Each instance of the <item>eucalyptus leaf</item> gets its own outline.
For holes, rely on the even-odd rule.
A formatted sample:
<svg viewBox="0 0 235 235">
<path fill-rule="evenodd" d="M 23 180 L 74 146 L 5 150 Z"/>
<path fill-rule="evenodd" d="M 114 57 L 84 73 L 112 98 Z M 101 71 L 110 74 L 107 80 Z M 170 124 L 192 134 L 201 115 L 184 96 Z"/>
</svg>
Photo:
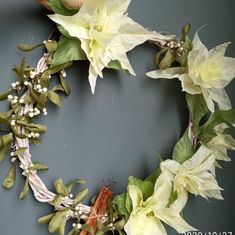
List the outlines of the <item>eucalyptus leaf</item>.
<svg viewBox="0 0 235 235">
<path fill-rule="evenodd" d="M 38 170 L 48 170 L 49 168 L 46 164 L 39 162 L 34 162 L 33 165 L 33 169 Z"/>
<path fill-rule="evenodd" d="M 49 223 L 53 217 L 54 217 L 55 213 L 52 213 L 41 217 L 38 219 L 38 223 L 41 224 Z"/>
<path fill-rule="evenodd" d="M 57 193 L 63 196 L 67 196 L 69 193 L 67 188 L 63 183 L 62 179 L 60 178 L 58 179 L 54 182 L 54 186 Z"/>
<path fill-rule="evenodd" d="M 62 201 L 62 196 L 61 195 L 57 195 L 54 200 L 53 203 L 56 207 L 60 206 Z"/>
<path fill-rule="evenodd" d="M 19 44 L 17 47 L 18 49 L 24 52 L 29 52 L 39 47 L 43 46 L 43 44 L 32 45 L 30 44 Z"/>
<path fill-rule="evenodd" d="M 189 159 L 194 155 L 195 151 L 189 137 L 188 133 L 188 129 L 187 129 L 184 134 L 182 138 L 178 141 L 174 148 L 173 153 L 172 159 L 180 163 L 181 164 L 185 162 L 185 161 Z"/>
<path fill-rule="evenodd" d="M 66 218 L 67 211 L 60 211 L 56 212 L 56 213 L 51 220 L 49 224 L 48 229 L 50 233 L 54 233 L 58 231 L 61 225 L 61 223 L 63 223 L 64 218 Z"/>
<path fill-rule="evenodd" d="M 64 79 L 61 75 L 60 80 L 60 82 L 65 92 L 65 93 L 67 96 L 70 95 L 71 91 L 70 87 L 66 79 Z"/>
<path fill-rule="evenodd" d="M 58 43 L 58 47 L 53 57 L 53 59 L 51 65 L 52 68 L 59 65 L 72 61 L 83 60 L 87 60 L 86 54 L 85 53 L 82 49 L 80 40 L 76 39 L 68 38 L 62 35 L 61 34 L 60 40 Z"/>
<path fill-rule="evenodd" d="M 15 151 L 13 156 L 18 156 L 24 153 L 27 148 L 20 148 Z"/>
<path fill-rule="evenodd" d="M 14 89 L 10 88 L 5 91 L 1 93 L 0 94 L 0 101 L 4 100 L 8 98 L 8 95 L 12 94 L 13 90 Z"/>
<path fill-rule="evenodd" d="M 10 168 L 8 173 L 3 182 L 3 187 L 6 187 L 4 188 L 9 189 L 13 187 L 15 183 L 16 179 L 16 162 L 14 162 Z"/>
<path fill-rule="evenodd" d="M 24 185 L 23 191 L 20 193 L 19 198 L 22 200 L 27 197 L 29 190 L 29 183 L 27 178 Z"/>
<path fill-rule="evenodd" d="M 78 193 L 78 194 L 74 200 L 73 206 L 75 206 L 85 199 L 87 197 L 89 190 L 86 188 L 84 189 Z"/>
<path fill-rule="evenodd" d="M 52 91 L 48 91 L 48 97 L 50 100 L 52 102 L 58 106 L 61 107 L 62 105 L 62 99 L 61 98 L 56 92 Z"/>
</svg>

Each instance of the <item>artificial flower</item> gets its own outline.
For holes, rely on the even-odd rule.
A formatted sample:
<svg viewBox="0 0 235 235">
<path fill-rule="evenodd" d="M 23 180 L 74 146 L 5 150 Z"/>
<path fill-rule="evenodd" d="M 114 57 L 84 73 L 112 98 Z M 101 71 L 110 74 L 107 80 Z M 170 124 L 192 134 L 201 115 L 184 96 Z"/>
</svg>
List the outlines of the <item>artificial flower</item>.
<svg viewBox="0 0 235 235">
<path fill-rule="evenodd" d="M 77 38 L 81 41 L 81 46 L 90 62 L 89 75 L 89 80 L 92 92 L 94 93 L 98 75 L 103 78 L 102 70 L 112 61 L 117 61 L 120 63 L 122 70 L 128 70 L 130 74 L 135 75 L 133 68 L 132 68 L 128 59 L 126 53 L 138 45 L 143 43 L 148 40 L 157 37 L 163 39 L 169 38 L 156 33 L 150 32 L 138 24 L 127 16 L 126 12 L 131 0 L 86 0 L 78 13 L 72 16 L 65 16 L 57 14 L 51 15 L 49 16 L 51 20 L 62 26 L 72 37 Z"/>
<path fill-rule="evenodd" d="M 193 95 L 196 94 L 202 94 L 205 100 L 210 111 L 214 112 L 215 108 L 214 106 L 214 102 L 218 104 L 219 108 L 222 110 L 226 110 L 231 109 L 231 104 L 228 96 L 224 88 L 228 85 L 235 76 L 235 58 L 226 57 L 225 53 L 229 43 L 225 43 L 214 48 L 209 51 L 206 47 L 201 41 L 197 33 L 196 32 L 193 42 L 193 50 L 189 52 L 188 59 L 187 68 L 179 68 L 179 67 L 162 70 L 158 70 L 147 73 L 147 76 L 154 78 L 168 78 L 166 79 L 178 78 L 181 82 L 183 91 Z"/>
<path fill-rule="evenodd" d="M 49 10 L 51 10 L 51 7 L 48 1 L 49 0 L 38 0 L 39 5 L 40 4 Z"/>
<path fill-rule="evenodd" d="M 129 185 L 128 190 L 132 203 L 133 209 L 129 219 L 124 228 L 127 235 L 152 235 L 156 234 L 161 235 L 166 235 L 167 233 L 161 221 L 166 223 L 175 229 L 180 233 L 196 230 L 183 220 L 183 219 L 180 215 L 180 209 L 174 208 L 174 206 L 168 206 L 169 200 L 171 194 L 172 188 L 172 183 L 169 177 L 163 172 L 158 178 L 156 182 L 154 191 L 153 195 L 149 197 L 146 201 L 143 201 L 143 196 L 140 188 L 135 185 Z"/>
<path fill-rule="evenodd" d="M 207 144 L 207 146 L 213 153 L 217 161 L 218 160 L 227 161 L 231 161 L 230 157 L 228 155 L 228 150 L 235 150 L 235 139 L 229 134 L 225 134 L 224 131 L 230 127 L 224 123 L 223 123 L 218 125 L 214 128 L 214 132 L 216 133 L 216 136 L 210 140 Z"/>
<path fill-rule="evenodd" d="M 199 195 L 207 199 L 208 198 L 223 199 L 220 190 L 222 190 L 218 185 L 214 175 L 213 175 L 215 163 L 215 157 L 210 149 L 202 145 L 192 157 L 188 160 L 181 164 L 173 160 L 167 160 L 161 163 L 161 168 L 162 172 L 168 173 L 173 183 L 173 188 L 178 194 L 181 197 L 187 198 L 188 192 L 189 192 L 195 195 Z M 187 201 L 185 198 L 185 202 Z"/>
</svg>

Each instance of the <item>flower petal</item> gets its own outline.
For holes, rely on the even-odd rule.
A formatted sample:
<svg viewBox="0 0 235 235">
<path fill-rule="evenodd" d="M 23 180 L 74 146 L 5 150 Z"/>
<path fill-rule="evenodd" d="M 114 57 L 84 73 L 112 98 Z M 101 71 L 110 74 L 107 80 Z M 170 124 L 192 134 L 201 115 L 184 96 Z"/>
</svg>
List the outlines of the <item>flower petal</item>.
<svg viewBox="0 0 235 235">
<path fill-rule="evenodd" d="M 193 95 L 197 94 L 201 94 L 201 88 L 193 83 L 193 81 L 191 77 L 187 74 L 184 74 L 180 76 L 179 79 L 182 83 L 182 87 L 183 91 L 187 92 L 188 93 Z"/>
<path fill-rule="evenodd" d="M 133 210 L 137 209 L 141 204 L 143 201 L 143 196 L 141 190 L 135 185 L 129 185 L 128 188 L 128 192 L 130 196 L 132 203 Z"/>
<path fill-rule="evenodd" d="M 228 110 L 232 108 L 232 106 L 229 98 L 225 90 L 226 89 L 220 88 L 222 89 L 217 89 L 213 88 L 215 89 L 208 89 L 208 94 L 211 99 L 215 102 L 218 103 L 219 109 L 224 110 Z"/>
<path fill-rule="evenodd" d="M 172 68 L 171 68 L 163 70 L 157 70 L 146 73 L 147 76 L 151 78 L 157 79 L 162 78 L 168 79 L 179 78 L 184 72 L 186 70 L 180 67 L 174 67 Z"/>
<path fill-rule="evenodd" d="M 208 93 L 208 90 L 206 89 L 202 89 L 202 94 L 204 98 L 208 108 L 212 113 L 215 111 L 215 106 L 211 98 Z"/>
<path fill-rule="evenodd" d="M 188 194 L 187 190 L 183 189 L 182 191 L 181 189 L 178 193 L 178 196 L 176 200 L 170 205 L 170 209 L 171 208 L 175 210 L 179 213 L 182 211 L 186 204 L 188 199 Z"/>
</svg>

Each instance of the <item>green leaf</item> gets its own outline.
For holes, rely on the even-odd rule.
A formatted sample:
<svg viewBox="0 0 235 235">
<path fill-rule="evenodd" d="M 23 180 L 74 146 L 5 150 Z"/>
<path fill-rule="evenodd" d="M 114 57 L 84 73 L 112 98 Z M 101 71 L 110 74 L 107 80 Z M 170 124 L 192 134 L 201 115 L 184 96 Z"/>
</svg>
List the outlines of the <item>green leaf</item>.
<svg viewBox="0 0 235 235">
<path fill-rule="evenodd" d="M 128 75 L 130 75 L 130 72 L 127 70 L 122 68 L 122 67 L 119 61 L 117 60 L 112 60 L 107 66 L 107 68 L 111 69 L 120 70 L 124 72 Z"/>
<path fill-rule="evenodd" d="M 38 170 L 47 170 L 50 168 L 45 164 L 40 162 L 37 162 L 33 163 L 33 169 Z"/>
<path fill-rule="evenodd" d="M 71 91 L 70 87 L 66 79 L 64 79 L 61 75 L 60 78 L 60 82 L 65 92 L 65 93 L 67 96 L 70 95 Z"/>
<path fill-rule="evenodd" d="M 71 62 L 68 62 L 63 64 L 57 65 L 59 66 L 55 66 L 51 68 L 50 69 L 50 74 L 52 75 L 61 71 L 69 67 L 72 67 L 70 66 L 74 63 L 70 61 Z"/>
<path fill-rule="evenodd" d="M 152 182 L 153 185 L 155 185 L 157 179 L 161 173 L 161 169 L 159 168 L 157 168 L 152 174 L 145 179 L 145 181 L 149 181 Z"/>
<path fill-rule="evenodd" d="M 58 231 L 61 225 L 61 223 L 63 223 L 64 218 L 66 218 L 67 211 L 60 211 L 56 212 L 56 213 L 51 220 L 49 224 L 48 229 L 50 233 L 54 233 Z"/>
<path fill-rule="evenodd" d="M 60 179 L 62 178 L 58 179 L 54 182 L 54 186 L 57 193 L 63 196 L 67 196 L 69 193 L 67 188 L 63 183 L 62 179 Z"/>
<path fill-rule="evenodd" d="M 127 193 L 123 193 L 123 194 L 115 196 L 112 202 L 112 203 L 116 205 L 117 207 L 118 212 L 122 215 L 125 216 L 125 219 L 128 220 L 130 214 L 129 213 L 126 207 L 126 199 Z"/>
<path fill-rule="evenodd" d="M 72 189 L 75 184 L 83 184 L 86 182 L 82 179 L 76 179 L 72 181 L 66 185 L 67 188 L 70 193 Z"/>
<path fill-rule="evenodd" d="M 0 94 L 0 101 L 4 100 L 8 98 L 8 95 L 12 94 L 13 90 L 14 89 L 10 88 L 5 91 L 1 93 Z"/>
<path fill-rule="evenodd" d="M 15 151 L 13 156 L 18 156 L 24 153 L 27 148 L 19 148 L 19 149 Z"/>
<path fill-rule="evenodd" d="M 62 196 L 61 195 L 57 195 L 54 200 L 53 203 L 54 205 L 58 207 L 59 206 L 61 205 L 62 200 Z"/>
<path fill-rule="evenodd" d="M 47 128 L 45 125 L 40 124 L 28 123 L 24 121 L 17 121 L 17 123 L 22 125 L 24 126 L 26 130 L 33 132 L 43 133 L 46 132 Z"/>
<path fill-rule="evenodd" d="M 134 185 L 138 186 L 141 190 L 143 195 L 143 199 L 145 200 L 152 195 L 154 190 L 154 186 L 152 182 L 148 181 L 142 181 L 142 180 L 138 178 L 133 176 L 129 176 L 128 181 L 128 185 Z"/>
<path fill-rule="evenodd" d="M 52 68 L 59 65 L 72 61 L 83 60 L 87 60 L 86 54 L 84 52 L 81 47 L 81 42 L 79 41 L 81 40 L 68 38 L 62 35 L 61 36 L 60 40 L 58 43 L 58 47 L 55 53 L 51 64 Z"/>
<path fill-rule="evenodd" d="M 188 135 L 188 129 L 187 129 L 184 134 L 182 138 L 178 141 L 174 148 L 173 153 L 172 159 L 180 163 L 181 164 L 192 157 L 194 155 L 195 151 Z"/>
<path fill-rule="evenodd" d="M 92 226 L 88 224 L 83 224 L 82 227 L 82 229 L 87 231 L 91 234 L 94 235 L 95 234 L 94 230 Z"/>
<path fill-rule="evenodd" d="M 182 40 L 184 41 L 186 36 L 188 35 L 191 29 L 191 25 L 192 24 L 188 23 L 187 24 L 183 26 L 182 31 L 182 37 L 183 35 Z"/>
<path fill-rule="evenodd" d="M 65 8 L 67 7 L 63 4 L 63 0 L 48 0 L 49 3 L 52 9 L 55 13 L 67 16 L 71 16 L 78 12 L 78 10 L 71 9 Z"/>
<path fill-rule="evenodd" d="M 57 47 L 57 42 L 53 40 L 49 40 L 45 42 L 45 45 L 49 53 L 54 53 L 52 52 L 56 51 Z"/>
<path fill-rule="evenodd" d="M 235 109 L 230 109 L 232 110 L 221 110 L 217 111 L 212 114 L 211 115 L 209 119 L 200 129 L 199 139 L 205 144 L 207 144 L 212 138 L 216 136 L 216 132 L 215 134 L 214 129 L 217 125 L 224 123 L 231 127 L 232 127 L 235 122 Z"/>
<path fill-rule="evenodd" d="M 0 149 L 0 162 L 2 162 L 4 160 L 11 148 L 11 144 L 7 144 L 9 145 L 2 146 Z"/>
<path fill-rule="evenodd" d="M 199 126 L 199 124 L 201 120 L 205 115 L 209 111 L 205 101 L 202 95 L 191 95 L 187 93 L 186 95 L 186 99 L 188 106 L 190 112 L 191 118 L 196 128 L 197 130 Z"/>
<path fill-rule="evenodd" d="M 24 187 L 22 192 L 20 193 L 19 198 L 22 200 L 26 198 L 28 194 L 29 190 L 29 184 L 28 179 L 26 179 Z"/>
<path fill-rule="evenodd" d="M 159 65 L 159 68 L 163 70 L 169 68 L 170 68 L 170 67 L 172 63 L 173 58 L 173 54 L 171 50 L 172 49 L 168 49 L 164 57 L 161 61 Z"/>
<path fill-rule="evenodd" d="M 114 225 L 115 229 L 118 230 L 123 230 L 126 223 L 124 219 L 117 221 Z"/>
<path fill-rule="evenodd" d="M 65 229 L 67 220 L 65 216 L 64 218 L 63 218 L 58 231 L 58 235 L 64 235 L 65 233 Z"/>
<path fill-rule="evenodd" d="M 9 189 L 13 187 L 15 183 L 16 179 L 16 163 L 13 163 L 9 170 L 9 171 L 3 182 L 3 187 L 6 187 L 4 188 Z"/>
<path fill-rule="evenodd" d="M 38 219 L 38 223 L 41 224 L 49 223 L 53 217 L 54 217 L 55 213 L 52 213 L 41 217 Z"/>
<path fill-rule="evenodd" d="M 58 106 L 61 107 L 62 105 L 62 99 L 61 98 L 56 92 L 52 91 L 48 91 L 48 97 L 50 100 L 52 102 Z"/>
<path fill-rule="evenodd" d="M 75 206 L 85 199 L 87 197 L 89 190 L 86 188 L 84 189 L 78 193 L 78 194 L 74 200 L 73 206 Z"/>
<path fill-rule="evenodd" d="M 29 52 L 39 47 L 43 46 L 43 44 L 32 45 L 28 44 L 19 44 L 17 47 L 18 49 L 24 52 Z"/>
<path fill-rule="evenodd" d="M 13 113 L 13 110 L 10 110 L 6 112 L 0 112 L 0 123 L 8 123 L 8 120 L 9 122 L 11 118 Z"/>
</svg>

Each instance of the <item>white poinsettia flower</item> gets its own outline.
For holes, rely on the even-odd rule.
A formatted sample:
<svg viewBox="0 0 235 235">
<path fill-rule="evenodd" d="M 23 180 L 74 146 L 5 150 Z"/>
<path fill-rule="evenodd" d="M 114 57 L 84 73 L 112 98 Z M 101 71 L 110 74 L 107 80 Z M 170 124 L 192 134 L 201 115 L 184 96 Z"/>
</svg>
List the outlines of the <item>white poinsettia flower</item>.
<svg viewBox="0 0 235 235">
<path fill-rule="evenodd" d="M 70 36 L 77 38 L 81 41 L 81 46 L 90 62 L 89 75 L 89 80 L 92 92 L 94 93 L 98 75 L 103 78 L 102 70 L 112 61 L 118 60 L 123 70 L 128 70 L 130 74 L 135 75 L 135 73 L 130 63 L 126 54 L 129 51 L 148 40 L 156 38 L 164 39 L 169 38 L 157 33 L 151 32 L 141 26 L 127 16 L 126 12 L 131 0 L 86 0 L 77 14 L 70 16 L 65 16 L 57 14 L 51 15 L 49 16 L 51 20 L 64 27 L 64 29 L 68 32 Z"/>
<path fill-rule="evenodd" d="M 193 42 L 193 49 L 188 56 L 188 60 L 187 69 L 179 68 L 171 68 L 163 70 L 158 70 L 147 73 L 147 76 L 154 78 L 168 78 L 166 79 L 178 78 L 181 82 L 183 91 L 193 95 L 196 94 L 202 94 L 205 100 L 210 111 L 214 113 L 214 102 L 218 104 L 219 108 L 222 110 L 226 110 L 231 109 L 231 103 L 227 94 L 224 88 L 228 85 L 235 76 L 235 58 L 226 57 L 225 53 L 229 43 L 225 43 L 214 48 L 209 51 L 206 47 L 201 41 L 197 33 L 196 32 Z"/>
<path fill-rule="evenodd" d="M 216 135 L 212 140 L 208 142 L 207 146 L 213 153 L 217 161 L 218 160 L 227 161 L 231 161 L 230 157 L 228 155 L 228 150 L 235 150 L 235 139 L 229 134 L 225 134 L 224 132 L 229 126 L 224 123 L 217 125 L 214 129 Z"/>
<path fill-rule="evenodd" d="M 141 191 L 138 186 L 133 185 L 129 185 L 128 192 L 132 200 L 133 210 L 127 223 L 124 228 L 127 235 L 151 235 L 155 234 L 162 235 L 166 235 L 167 233 L 161 221 L 166 223 L 175 229 L 180 233 L 197 230 L 191 226 L 180 216 L 180 212 L 182 208 L 181 203 L 177 203 L 177 207 L 172 205 L 173 206 L 168 207 L 169 199 L 172 189 L 172 183 L 168 175 L 164 173 L 162 173 L 157 180 L 155 185 L 154 194 L 145 201 L 143 201 L 143 196 Z"/>
<path fill-rule="evenodd" d="M 180 196 L 187 197 L 187 191 L 195 195 L 199 195 L 205 198 L 213 198 L 217 199 L 222 200 L 223 198 L 220 191 L 223 190 L 219 186 L 217 182 L 213 173 L 215 165 L 215 157 L 210 149 L 202 145 L 195 154 L 188 160 L 181 164 L 173 160 L 167 160 L 161 163 L 161 168 L 162 172 L 165 172 L 170 175 L 171 179 L 173 183 L 173 188 Z"/>
</svg>

